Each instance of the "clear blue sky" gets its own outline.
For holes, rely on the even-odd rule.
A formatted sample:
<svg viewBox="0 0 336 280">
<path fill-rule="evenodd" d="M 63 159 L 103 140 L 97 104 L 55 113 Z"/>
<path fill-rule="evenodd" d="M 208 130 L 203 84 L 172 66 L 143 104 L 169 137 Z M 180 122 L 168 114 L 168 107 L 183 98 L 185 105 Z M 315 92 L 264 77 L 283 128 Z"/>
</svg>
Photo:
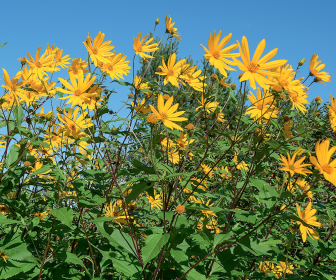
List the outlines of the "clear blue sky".
<svg viewBox="0 0 336 280">
<path fill-rule="evenodd" d="M 330 94 L 336 95 L 336 89 L 334 78 L 336 73 L 335 66 L 336 61 L 335 48 L 336 39 L 335 35 L 336 25 L 335 15 L 336 5 L 336 0 L 320 1 L 305 0 L 301 1 L 248 1 L 244 0 L 236 1 L 131 1 L 86 1 L 63 0 L 59 1 L 5 1 L 1 3 L 2 15 L 0 29 L 0 43 L 9 42 L 6 46 L 0 49 L 1 68 L 5 68 L 11 77 L 20 69 L 20 63 L 16 60 L 23 56 L 27 56 L 27 51 L 34 55 L 39 45 L 44 49 L 49 42 L 64 50 L 62 54 L 69 54 L 71 58 L 81 57 L 86 59 L 87 53 L 83 43 L 88 33 L 93 37 L 100 31 L 106 34 L 106 40 L 112 40 L 112 44 L 117 52 L 124 52 L 131 61 L 134 54 L 132 49 L 133 39 L 140 32 L 146 34 L 153 30 L 155 18 L 161 18 L 156 34 L 161 35 L 165 30 L 164 21 L 166 14 L 170 14 L 182 38 L 179 48 L 179 57 L 192 55 L 194 61 L 201 61 L 204 51 L 200 44 L 206 45 L 210 32 L 222 30 L 223 36 L 232 32 L 231 44 L 241 39 L 244 34 L 247 38 L 252 53 L 260 41 L 265 38 L 266 42 L 265 53 L 277 47 L 279 49 L 275 59 L 286 59 L 295 68 L 299 60 L 305 57 L 307 61 L 298 77 L 305 76 L 309 73 L 309 62 L 312 55 L 316 53 L 326 66 L 324 70 L 330 73 L 332 82 L 325 86 L 321 84 L 313 84 L 309 92 L 309 100 L 319 95 L 325 101 L 329 100 Z M 113 96 L 113 109 L 118 109 L 118 100 L 125 100 L 129 90 L 125 90 L 113 83 L 112 84 L 119 93 Z M 239 70 L 230 74 L 235 79 L 240 74 Z M 67 73 L 63 69 L 62 76 L 67 79 Z M 131 74 L 124 80 L 131 81 Z"/>
</svg>

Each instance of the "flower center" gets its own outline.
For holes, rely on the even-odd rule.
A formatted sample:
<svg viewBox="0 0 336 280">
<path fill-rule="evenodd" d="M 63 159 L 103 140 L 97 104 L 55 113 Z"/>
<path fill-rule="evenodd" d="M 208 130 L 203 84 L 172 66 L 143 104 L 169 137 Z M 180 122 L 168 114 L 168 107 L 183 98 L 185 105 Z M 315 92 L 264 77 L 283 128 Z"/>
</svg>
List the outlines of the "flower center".
<svg viewBox="0 0 336 280">
<path fill-rule="evenodd" d="M 107 65 L 108 70 L 113 71 L 113 66 L 114 65 L 111 64 Z"/>
<path fill-rule="evenodd" d="M 213 56 L 215 59 L 219 59 L 220 57 L 220 53 L 217 51 L 216 50 L 213 54 Z"/>
<path fill-rule="evenodd" d="M 149 201 L 150 203 L 154 203 L 155 201 L 155 199 L 151 197 L 150 196 Z"/>
<path fill-rule="evenodd" d="M 174 76 L 174 70 L 169 70 L 167 74 L 167 76 Z"/>
<path fill-rule="evenodd" d="M 251 63 L 250 64 L 248 67 L 248 70 L 253 73 L 257 72 L 258 69 L 259 71 L 259 66 L 257 64 Z"/>
<path fill-rule="evenodd" d="M 92 51 L 93 54 L 97 55 L 98 53 L 98 52 L 97 48 L 93 48 Z"/>
<path fill-rule="evenodd" d="M 69 128 L 72 130 L 76 130 L 76 125 L 75 124 L 71 124 L 70 126 L 69 124 Z"/>
<path fill-rule="evenodd" d="M 36 67 L 41 68 L 42 66 L 43 65 L 39 62 L 36 62 L 35 66 L 36 64 Z"/>
<path fill-rule="evenodd" d="M 331 166 L 327 165 L 323 165 L 322 167 L 323 171 L 329 174 L 330 176 L 333 172 L 333 168 Z"/>
<path fill-rule="evenodd" d="M 161 113 L 161 118 L 164 120 L 168 119 L 168 117 L 166 113 Z"/>
<path fill-rule="evenodd" d="M 79 96 L 83 93 L 78 89 L 74 91 L 74 95 L 77 96 Z"/>
<path fill-rule="evenodd" d="M 258 110 L 262 110 L 263 108 L 263 104 L 260 102 L 258 102 L 257 105 Z"/>
<path fill-rule="evenodd" d="M 289 169 L 293 170 L 294 171 L 295 170 L 295 166 L 293 165 L 289 165 Z"/>
</svg>

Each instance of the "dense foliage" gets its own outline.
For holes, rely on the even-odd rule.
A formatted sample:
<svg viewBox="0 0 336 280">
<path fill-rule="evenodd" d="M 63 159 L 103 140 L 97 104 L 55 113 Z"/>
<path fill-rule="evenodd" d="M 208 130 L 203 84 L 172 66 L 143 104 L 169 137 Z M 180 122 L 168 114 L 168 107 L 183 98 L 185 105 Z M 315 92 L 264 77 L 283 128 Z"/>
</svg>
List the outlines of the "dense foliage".
<svg viewBox="0 0 336 280">
<path fill-rule="evenodd" d="M 21 59 L 21 69 L 12 79 L 4 69 L 4 93 L 1 98 L 1 140 L 2 158 L 0 170 L 0 279 L 278 279 L 335 279 L 336 264 L 335 226 L 336 220 L 336 161 L 333 157 L 336 147 L 334 137 L 336 129 L 336 101 L 332 97 L 329 106 L 316 96 L 310 104 L 307 100 L 309 88 L 330 81 L 330 74 L 321 71 L 324 66 L 315 54 L 310 60 L 310 70 L 305 79 L 295 77 L 306 61 L 301 60 L 295 69 L 284 60 L 272 60 L 276 54 L 277 48 L 263 56 L 266 40 L 261 41 L 254 54 L 250 53 L 247 39 L 229 45 L 230 34 L 221 39 L 221 32 L 210 35 L 203 62 L 199 66 L 190 58 L 180 60 L 177 56 L 180 37 L 170 17 L 166 17 L 165 32 L 161 38 L 154 36 L 160 20 L 155 21 L 154 33 L 142 37 L 141 32 L 134 40 L 133 69 L 125 55 L 111 51 L 113 47 L 100 31 L 93 40 L 89 35 L 84 44 L 88 52 L 88 59 L 70 58 L 61 49 L 49 45 L 43 53 L 38 49 L 35 57 L 29 54 Z M 121 107 L 114 100 L 115 82 L 132 91 Z M 240 71 L 237 86 L 228 75 Z M 63 78 L 53 81 L 54 73 L 60 71 Z M 140 69 L 134 69 L 134 63 L 140 56 Z M 124 112 L 129 112 L 127 119 L 119 117 Z"/>
</svg>

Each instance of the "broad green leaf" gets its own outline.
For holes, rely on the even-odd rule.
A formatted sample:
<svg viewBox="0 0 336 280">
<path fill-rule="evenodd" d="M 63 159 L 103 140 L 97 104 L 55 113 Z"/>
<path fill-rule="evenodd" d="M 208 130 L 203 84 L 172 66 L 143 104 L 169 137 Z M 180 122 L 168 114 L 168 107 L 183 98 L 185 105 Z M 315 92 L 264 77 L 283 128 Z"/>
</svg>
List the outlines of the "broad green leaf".
<svg viewBox="0 0 336 280">
<path fill-rule="evenodd" d="M 171 249 L 170 252 L 171 256 L 179 263 L 181 263 L 187 261 L 188 261 L 188 257 L 182 250 L 176 249 Z"/>
<path fill-rule="evenodd" d="M 10 277 L 12 277 L 20 273 L 25 273 L 27 272 L 36 266 L 36 263 L 26 262 L 21 262 L 12 260 L 8 260 L 6 265 L 6 269 L 1 269 L 0 272 L 0 279 L 14 279 Z"/>
<path fill-rule="evenodd" d="M 117 258 L 112 258 L 113 266 L 116 270 L 125 274 L 125 276 L 127 276 L 129 277 L 140 271 L 140 269 L 138 268 L 133 264 L 125 260 L 115 259 Z"/>
<path fill-rule="evenodd" d="M 3 225 L 9 224 L 13 224 L 22 223 L 19 221 L 14 220 L 10 219 L 7 219 L 5 215 L 1 214 L 0 215 L 0 226 Z"/>
<path fill-rule="evenodd" d="M 12 145 L 9 153 L 7 157 L 7 166 L 8 168 L 12 166 L 17 160 L 19 156 L 19 149 L 16 145 Z"/>
<path fill-rule="evenodd" d="M 10 258 L 10 259 L 20 261 L 25 261 L 38 263 L 34 257 L 27 249 L 27 245 L 24 243 L 17 243 L 7 248 L 4 245 L 4 249 Z"/>
<path fill-rule="evenodd" d="M 137 257 L 136 249 L 134 247 L 132 239 L 130 235 L 125 232 L 122 232 L 118 230 L 114 230 L 112 234 L 110 236 L 109 240 L 111 244 L 112 245 L 118 248 L 120 248 L 124 249 L 129 253 Z"/>
<path fill-rule="evenodd" d="M 7 43 L 6 41 L 5 43 L 1 43 L 0 46 L 1 47 L 5 46 Z"/>
<path fill-rule="evenodd" d="M 195 268 L 191 270 L 190 271 L 186 276 L 186 279 L 195 280 L 206 280 L 206 276 L 201 274 L 197 271 L 196 272 Z M 183 268 L 186 273 L 190 268 L 186 266 L 182 266 L 182 268 Z"/>
<path fill-rule="evenodd" d="M 163 246 L 168 242 L 169 238 L 169 234 L 153 234 L 149 236 L 148 236 L 146 240 L 146 244 L 142 249 L 142 258 L 144 265 L 145 265 L 159 254 Z"/>
<path fill-rule="evenodd" d="M 49 165 L 43 165 L 41 168 L 35 171 L 30 175 L 33 176 L 40 174 L 45 173 L 47 173 L 49 171 L 51 171 L 51 166 Z"/>
<path fill-rule="evenodd" d="M 18 128 L 19 127 L 21 127 L 21 125 L 23 117 L 23 110 L 21 106 L 19 105 L 20 106 L 15 106 L 13 112 L 14 110 L 14 115 L 17 121 Z"/>
<path fill-rule="evenodd" d="M 72 253 L 67 251 L 66 254 L 66 261 L 70 263 L 80 265 L 82 268 L 83 266 L 83 261 L 77 257 L 78 256 Z"/>
<path fill-rule="evenodd" d="M 53 215 L 60 221 L 64 224 L 71 228 L 72 227 L 73 215 L 73 209 L 63 208 L 58 208 L 60 209 L 55 209 L 51 211 L 52 215 Z"/>
</svg>

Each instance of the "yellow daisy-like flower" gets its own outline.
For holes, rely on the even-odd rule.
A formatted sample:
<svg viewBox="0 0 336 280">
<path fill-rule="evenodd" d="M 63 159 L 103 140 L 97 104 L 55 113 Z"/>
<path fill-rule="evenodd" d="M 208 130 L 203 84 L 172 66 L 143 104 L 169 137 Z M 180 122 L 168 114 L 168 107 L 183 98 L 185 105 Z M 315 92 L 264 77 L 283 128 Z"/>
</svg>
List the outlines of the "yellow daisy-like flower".
<svg viewBox="0 0 336 280">
<path fill-rule="evenodd" d="M 0 259 L 1 257 L 6 264 L 7 262 L 7 258 L 9 258 L 9 257 L 6 252 L 5 254 L 5 251 L 0 251 Z"/>
<path fill-rule="evenodd" d="M 172 106 L 173 100 L 173 96 L 168 99 L 166 103 L 167 104 L 164 104 L 164 100 L 162 95 L 159 95 L 158 100 L 158 110 L 157 110 L 151 105 L 149 105 L 152 111 L 156 116 L 158 119 L 162 121 L 165 126 L 171 129 L 177 129 L 183 131 L 183 129 L 178 125 L 174 122 L 181 121 L 185 121 L 189 119 L 182 117 L 179 117 L 186 111 L 175 112 L 178 108 L 179 104 L 178 103 Z"/>
<path fill-rule="evenodd" d="M 46 75 L 46 72 L 54 72 L 59 70 L 60 69 L 54 67 L 55 64 L 54 59 L 54 55 L 52 54 L 48 54 L 47 50 L 43 53 L 41 57 L 40 56 L 41 47 L 40 46 L 36 52 L 36 57 L 35 59 L 28 53 L 30 60 L 25 59 L 27 60 L 26 61 L 29 66 L 33 71 L 35 73 L 41 78 L 45 75 Z"/>
<path fill-rule="evenodd" d="M 146 196 L 148 200 L 148 201 L 150 204 L 151 210 L 154 206 L 155 207 L 160 210 L 162 209 L 163 204 L 161 199 L 160 198 L 160 194 L 156 194 L 155 190 L 154 192 L 154 197 L 148 195 Z"/>
<path fill-rule="evenodd" d="M 84 75 L 82 71 L 78 75 L 78 83 L 73 73 L 70 72 L 69 76 L 70 76 L 71 85 L 67 80 L 60 78 L 59 77 L 59 81 L 66 87 L 66 89 L 60 88 L 58 88 L 58 90 L 64 93 L 70 95 L 57 99 L 60 100 L 69 99 L 67 103 L 65 104 L 70 104 L 71 102 L 71 106 L 72 108 L 75 104 L 76 105 L 82 106 L 84 100 L 89 97 L 92 93 L 91 94 L 86 92 L 91 86 L 95 80 L 95 76 L 90 79 L 91 75 L 90 72 L 84 79 Z"/>
<path fill-rule="evenodd" d="M 44 221 L 48 215 L 48 211 L 43 211 L 45 212 L 35 213 L 34 215 L 41 220 Z"/>
<path fill-rule="evenodd" d="M 174 28 L 175 22 L 171 23 L 172 19 L 169 14 L 169 18 L 166 14 L 165 25 L 166 23 L 166 33 L 169 33 L 173 35 L 177 40 L 181 41 L 180 34 L 181 33 L 176 32 L 177 30 L 177 28 Z"/>
<path fill-rule="evenodd" d="M 112 80 L 115 79 L 124 79 L 123 75 L 127 75 L 129 72 L 128 70 L 132 68 L 127 64 L 131 61 L 126 60 L 127 56 L 121 53 L 118 54 L 117 55 L 115 51 L 112 56 L 108 57 L 107 62 L 105 62 L 99 66 L 103 72 L 105 72 L 110 76 Z"/>
<path fill-rule="evenodd" d="M 336 186 L 336 159 L 332 160 L 332 157 L 336 150 L 336 146 L 333 146 L 333 147 L 329 149 L 330 143 L 330 141 L 331 140 L 327 139 L 323 141 L 318 141 L 315 146 L 316 157 L 312 156 L 310 156 L 310 160 L 314 165 L 316 170 L 317 169 L 324 177 L 324 178 Z"/>
<path fill-rule="evenodd" d="M 59 66 L 63 68 L 64 69 L 69 67 L 67 65 L 71 63 L 67 61 L 69 61 L 70 60 L 69 55 L 66 55 L 62 57 L 63 51 L 62 49 L 58 49 L 56 52 L 55 57 L 55 65 L 56 67 Z"/>
<path fill-rule="evenodd" d="M 60 126 L 65 129 L 65 134 L 68 136 L 72 135 L 75 139 L 80 138 L 83 133 L 80 129 L 85 129 L 89 127 L 93 126 L 93 124 L 90 118 L 86 118 L 87 114 L 86 112 L 81 113 L 77 119 L 77 117 L 79 113 L 79 108 L 77 107 L 74 111 L 71 107 L 67 114 L 65 114 L 65 112 L 61 115 L 57 112 L 58 118 L 58 119 L 64 124 Z"/>
<path fill-rule="evenodd" d="M 153 38 L 150 38 L 145 44 L 144 42 L 145 40 L 148 36 L 148 34 L 146 35 L 141 39 L 141 32 L 140 32 L 135 40 L 135 38 L 134 37 L 134 42 L 133 49 L 136 53 L 136 55 L 138 55 L 143 58 L 147 57 L 148 58 L 153 58 L 153 56 L 144 53 L 147 52 L 153 52 L 159 49 L 158 47 L 157 49 L 158 43 L 149 44 L 153 41 Z"/>
<path fill-rule="evenodd" d="M 9 208 L 4 204 L 3 204 L 1 205 L 0 206 L 0 211 L 2 215 L 3 213 L 3 215 L 10 212 Z"/>
<path fill-rule="evenodd" d="M 18 95 L 26 93 L 19 87 L 22 87 L 23 83 L 24 82 L 19 82 L 19 78 L 17 77 L 16 76 L 11 79 L 10 78 L 7 71 L 3 68 L 4 75 L 3 76 L 5 84 L 6 85 L 2 85 L 2 87 L 8 90 L 8 95 L 14 97 L 14 100 L 17 105 L 19 104 Z"/>
<path fill-rule="evenodd" d="M 238 43 L 240 55 L 242 62 L 238 60 L 234 57 L 232 57 L 234 61 L 241 71 L 244 71 L 244 73 L 240 79 L 241 83 L 243 81 L 249 80 L 250 86 L 254 89 L 256 89 L 256 82 L 263 88 L 267 88 L 266 84 L 271 84 L 272 82 L 264 77 L 266 75 L 273 76 L 277 76 L 280 74 L 269 71 L 273 69 L 281 66 L 286 64 L 287 60 L 277 60 L 270 62 L 266 62 L 271 59 L 276 55 L 278 48 L 274 49 L 264 56 L 265 57 L 260 58 L 265 48 L 266 40 L 264 39 L 259 43 L 251 61 L 249 49 L 248 42 L 245 36 L 243 36 L 242 41 L 242 45 L 237 41 Z"/>
<path fill-rule="evenodd" d="M 311 164 L 302 164 L 306 157 L 305 156 L 300 159 L 296 161 L 295 160 L 297 154 L 294 154 L 293 157 L 290 156 L 288 152 L 287 153 L 287 159 L 282 155 L 280 155 L 281 159 L 280 159 L 282 163 L 283 167 L 279 169 L 285 171 L 291 172 L 290 173 L 292 177 L 295 173 L 301 174 L 305 176 L 309 173 L 311 173 L 313 172 L 309 170 L 304 167 L 311 166 Z"/>
<path fill-rule="evenodd" d="M 334 99 L 331 94 L 330 96 L 330 100 L 331 98 L 330 105 L 328 107 L 328 114 L 330 125 L 333 131 L 336 131 L 336 96 Z"/>
<path fill-rule="evenodd" d="M 115 47 L 114 46 L 110 46 L 111 41 L 102 42 L 104 41 L 105 34 L 100 32 L 99 31 L 92 44 L 92 38 L 88 35 L 86 42 L 83 42 L 90 55 L 90 57 L 96 67 L 98 66 L 98 62 L 109 63 L 108 59 L 106 57 L 112 56 L 114 54 L 113 53 L 109 51 L 111 50 Z"/>
<path fill-rule="evenodd" d="M 84 74 L 88 72 L 88 70 L 84 69 L 89 65 L 84 61 L 83 61 L 79 58 L 77 58 L 72 60 L 72 63 L 68 71 L 68 73 L 72 72 L 74 74 L 75 78 L 78 78 L 78 74 L 82 72 Z"/>
<path fill-rule="evenodd" d="M 208 165 L 204 164 L 201 164 L 201 166 L 203 170 L 204 173 L 211 178 L 213 177 L 214 173 L 213 169 Z"/>
<path fill-rule="evenodd" d="M 293 121 L 289 121 L 285 123 L 283 127 L 285 133 L 282 133 L 282 135 L 283 135 L 285 139 L 290 138 L 294 138 L 292 131 L 290 129 L 294 124 L 294 122 Z"/>
<path fill-rule="evenodd" d="M 309 202 L 309 203 L 306 209 L 301 212 L 300 205 L 296 204 L 298 214 L 297 216 L 307 224 L 312 226 L 321 227 L 322 225 L 321 223 L 317 222 L 317 218 L 314 216 L 316 212 L 316 209 L 312 209 L 312 202 Z M 320 240 L 318 232 L 304 225 L 299 221 L 296 223 L 300 225 L 300 231 L 302 235 L 303 242 L 305 242 L 307 237 L 307 232 L 309 236 L 310 236 L 314 239 Z"/>
<path fill-rule="evenodd" d="M 112 202 L 111 200 L 109 205 L 105 205 L 104 209 L 105 213 L 104 215 L 107 217 L 114 217 L 116 218 L 111 221 L 120 225 L 121 227 L 121 223 L 123 224 L 127 224 L 125 212 L 122 208 L 122 210 L 119 210 L 120 206 L 120 202 L 119 204 L 117 201 L 112 204 Z"/>
<path fill-rule="evenodd" d="M 292 103 L 292 107 L 291 110 L 294 110 L 294 108 L 304 113 L 308 110 L 307 109 L 305 106 L 305 105 L 310 103 L 307 101 L 307 97 L 308 93 L 304 91 L 300 92 L 290 91 L 289 93 L 289 97 Z"/>
<path fill-rule="evenodd" d="M 189 68 L 188 67 L 188 71 L 183 71 L 183 75 L 181 77 L 185 83 L 186 83 L 194 89 L 198 91 L 203 91 L 203 88 L 208 85 L 202 82 L 206 77 L 203 75 L 202 77 L 202 71 L 200 70 L 196 70 L 198 71 L 194 72 L 197 67 L 198 66 L 194 66 Z"/>
<path fill-rule="evenodd" d="M 136 105 L 135 105 L 132 100 L 131 103 L 133 108 L 134 106 L 134 108 L 137 112 L 141 114 L 145 114 L 151 111 L 151 107 L 150 109 L 149 107 L 144 105 L 145 103 L 145 99 L 140 100 L 142 101 L 138 101 Z"/>
<path fill-rule="evenodd" d="M 276 118 L 279 112 L 275 105 L 276 103 L 273 96 L 268 92 L 264 93 L 263 95 L 259 87 L 257 90 L 257 98 L 251 91 L 249 96 L 248 97 L 249 100 L 252 104 L 246 111 L 245 115 L 249 115 L 252 119 L 261 121 L 261 119 L 265 119 Z"/>
<path fill-rule="evenodd" d="M 328 72 L 320 72 L 325 66 L 325 64 L 318 65 L 321 63 L 321 60 L 317 62 L 318 56 L 317 54 L 314 54 L 311 59 L 310 64 L 310 75 L 316 77 L 316 81 L 322 83 L 326 85 L 325 81 L 326 82 L 330 82 L 331 80 L 330 76 Z"/>
<path fill-rule="evenodd" d="M 219 42 L 221 35 L 221 30 L 217 35 L 215 30 L 213 36 L 210 32 L 210 36 L 208 40 L 208 46 L 209 50 L 201 44 L 204 49 L 206 53 L 204 57 L 208 59 L 211 65 L 212 65 L 219 70 L 221 74 L 227 77 L 227 72 L 224 70 L 237 71 L 227 65 L 234 65 L 236 64 L 232 61 L 226 58 L 239 57 L 241 54 L 237 53 L 230 54 L 230 52 L 238 48 L 238 44 L 234 44 L 225 48 L 224 47 L 228 42 L 231 39 L 232 33 L 228 34 L 222 39 L 220 43 Z"/>
<path fill-rule="evenodd" d="M 181 150 L 186 150 L 188 146 L 189 145 L 195 141 L 195 139 L 192 139 L 188 140 L 186 136 L 187 135 L 184 135 L 181 131 L 180 136 L 180 138 L 176 141 L 177 143 L 178 148 Z"/>
<path fill-rule="evenodd" d="M 196 110 L 197 112 L 200 108 L 202 111 L 203 107 L 207 113 L 210 114 L 212 112 L 214 112 L 219 104 L 219 102 L 215 101 L 210 102 L 206 102 L 206 97 L 205 99 L 203 94 L 202 92 L 201 101 L 198 100 L 198 102 L 202 105 L 196 108 Z"/>
<path fill-rule="evenodd" d="M 156 72 L 156 74 L 166 76 L 164 80 L 164 85 L 165 85 L 169 82 L 173 85 L 177 87 L 179 87 L 180 76 L 182 75 L 182 67 L 185 63 L 187 59 L 183 59 L 179 61 L 175 64 L 176 60 L 176 54 L 174 53 L 169 57 L 167 65 L 165 64 L 163 57 L 162 59 L 162 63 L 163 64 L 158 67 L 163 72 Z"/>
</svg>

